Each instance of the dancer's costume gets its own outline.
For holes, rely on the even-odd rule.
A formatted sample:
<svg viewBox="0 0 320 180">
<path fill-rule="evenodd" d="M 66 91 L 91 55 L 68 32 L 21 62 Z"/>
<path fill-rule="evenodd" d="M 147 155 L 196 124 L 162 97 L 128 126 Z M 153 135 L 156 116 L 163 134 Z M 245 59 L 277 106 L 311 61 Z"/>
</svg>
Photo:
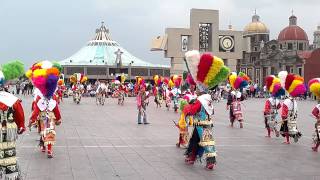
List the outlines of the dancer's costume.
<svg viewBox="0 0 320 180">
<path fill-rule="evenodd" d="M 138 79 L 137 77 L 136 85 L 139 87 L 138 92 L 136 99 L 138 112 L 138 124 L 142 124 L 141 120 L 143 119 L 143 123 L 145 124 L 149 124 L 147 120 L 147 116 L 146 112 L 147 104 L 149 96 L 150 95 L 143 78 L 139 77 Z"/>
<path fill-rule="evenodd" d="M 118 104 L 121 105 L 123 105 L 124 104 L 125 94 L 129 93 L 128 92 L 128 90 L 124 84 L 125 80 L 126 79 L 124 75 L 120 75 L 122 76 L 118 76 L 116 79 L 117 82 L 119 82 L 119 85 L 117 89 Z"/>
<path fill-rule="evenodd" d="M 280 130 L 281 135 L 286 138 L 285 139 L 284 143 L 289 144 L 290 144 L 290 137 L 294 138 L 294 142 L 298 142 L 298 140 L 302 135 L 298 130 L 297 126 L 298 114 L 298 107 L 297 102 L 294 97 L 298 97 L 306 92 L 306 87 L 305 87 L 303 78 L 298 75 L 293 74 L 289 74 L 285 71 L 280 71 L 278 77 L 280 78 L 280 82 L 281 84 L 285 89 L 289 95 L 284 101 L 282 107 L 281 118 L 282 116 L 282 124 Z"/>
<path fill-rule="evenodd" d="M 232 128 L 234 124 L 234 121 L 239 121 L 240 125 L 240 128 L 243 128 L 243 116 L 241 106 L 241 101 L 244 101 L 244 97 L 241 92 L 232 90 L 229 94 L 228 96 L 227 103 L 227 107 L 229 108 L 229 112 L 230 124 Z"/>
<path fill-rule="evenodd" d="M 81 100 L 82 94 L 84 90 L 83 82 L 84 83 L 89 79 L 86 76 L 80 73 L 75 73 L 71 76 L 70 77 L 70 81 L 73 85 L 72 86 L 73 95 L 73 99 L 75 103 L 79 104 Z"/>
<path fill-rule="evenodd" d="M 40 147 L 42 152 L 45 152 L 47 148 L 48 158 L 53 158 L 53 146 L 56 140 L 55 136 L 56 136 L 55 126 L 61 124 L 61 117 L 57 102 L 55 96 L 53 96 L 56 88 L 60 73 L 59 69 L 55 65 L 48 61 L 44 61 L 34 64 L 26 74 L 32 81 L 35 87 L 38 88 L 42 95 L 38 95 L 34 105 L 32 114 L 30 118 L 29 126 L 37 122 L 40 133 Z"/>
<path fill-rule="evenodd" d="M 183 148 L 187 147 L 189 141 L 189 137 L 188 126 L 193 126 L 193 117 L 190 115 L 186 116 L 183 111 L 183 110 L 186 105 L 194 103 L 194 101 L 198 98 L 196 97 L 188 94 L 183 97 L 183 98 L 179 103 L 179 108 L 181 112 L 179 120 L 177 124 L 176 124 L 179 129 L 179 136 L 178 141 L 176 145 L 178 147 L 183 147 Z"/>
<path fill-rule="evenodd" d="M 18 134 L 22 134 L 25 130 L 24 117 L 24 112 L 21 104 L 21 100 L 16 97 L 10 93 L 6 92 L 1 88 L 0 93 L 0 148 L 0 180 L 15 180 L 21 178 L 21 173 L 19 168 L 17 164 L 16 151 L 16 141 L 18 137 Z M 18 78 L 24 74 L 24 68 L 22 63 L 18 61 L 3 64 L 0 73 L 0 83 L 2 87 L 4 84 L 4 80 L 8 80 Z"/>
<path fill-rule="evenodd" d="M 186 153 L 186 157 L 185 162 L 188 164 L 194 164 L 196 158 L 205 158 L 206 166 L 207 169 L 213 169 L 216 162 L 216 155 L 215 142 L 213 136 L 213 121 L 211 117 L 213 114 L 213 103 L 211 95 L 207 94 L 208 89 L 211 89 L 217 86 L 218 84 L 226 79 L 229 73 L 229 69 L 225 66 L 222 59 L 215 57 L 210 54 L 204 54 L 200 56 L 199 51 L 190 51 L 186 53 L 186 64 L 193 78 L 197 84 L 198 89 L 201 94 L 193 104 L 186 105 L 183 110 L 184 114 L 187 116 L 193 116 L 193 121 L 194 129 L 192 133 Z"/>
<path fill-rule="evenodd" d="M 268 135 L 265 137 L 271 137 L 271 132 L 273 132 L 274 131 L 277 137 L 279 136 L 279 132 L 277 128 L 277 123 L 278 111 L 281 107 L 281 104 L 279 99 L 278 98 L 284 95 L 285 95 L 285 90 L 281 86 L 280 79 L 274 76 L 275 75 L 271 75 L 267 77 L 266 78 L 266 82 L 265 82 L 267 90 L 268 90 L 271 95 L 271 97 L 266 100 L 264 110 L 265 127 L 267 130 Z"/>
<path fill-rule="evenodd" d="M 64 81 L 63 79 L 59 79 L 58 81 L 58 85 L 55 93 L 57 102 L 58 102 L 59 105 L 63 100 L 63 91 L 65 90 L 65 86 Z"/>
<path fill-rule="evenodd" d="M 238 121 L 240 124 L 240 128 L 243 128 L 243 120 L 244 122 L 243 113 L 241 107 L 241 101 L 245 100 L 244 99 L 244 97 L 240 91 L 245 87 L 248 85 L 249 77 L 242 72 L 238 73 L 240 74 L 238 75 L 234 72 L 233 72 L 229 75 L 228 80 L 231 86 L 234 90 L 230 92 L 230 93 L 228 96 L 227 107 L 230 108 L 230 119 L 231 127 L 233 127 L 234 123 L 234 121 Z"/>
<path fill-rule="evenodd" d="M 171 76 L 171 80 L 169 80 L 173 82 L 171 88 L 172 88 L 171 92 L 173 101 L 173 105 L 175 105 L 173 107 L 175 112 L 177 112 L 179 104 L 179 100 L 181 92 L 180 87 L 181 89 L 180 85 L 181 87 L 182 76 L 175 75 Z M 171 84 L 169 81 L 169 85 Z"/>
<path fill-rule="evenodd" d="M 105 99 L 106 95 L 107 97 L 108 86 L 107 86 L 105 81 L 101 81 L 98 86 L 96 90 L 96 102 L 97 106 L 99 104 L 104 105 Z"/>
<path fill-rule="evenodd" d="M 318 100 L 318 104 L 314 107 L 312 111 L 312 115 L 315 117 L 316 121 L 315 126 L 314 124 L 315 130 L 313 136 L 313 145 L 312 150 L 316 152 L 317 152 L 320 145 L 320 78 L 315 78 L 311 80 L 310 80 L 308 84 L 309 86 L 310 92 L 314 94 L 317 98 Z"/>
</svg>

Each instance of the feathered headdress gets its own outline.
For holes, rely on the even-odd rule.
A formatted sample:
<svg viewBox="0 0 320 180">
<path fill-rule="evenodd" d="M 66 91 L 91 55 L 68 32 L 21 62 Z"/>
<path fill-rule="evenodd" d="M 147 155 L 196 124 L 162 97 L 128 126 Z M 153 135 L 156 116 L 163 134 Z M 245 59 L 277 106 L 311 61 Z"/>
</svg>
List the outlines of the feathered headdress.
<svg viewBox="0 0 320 180">
<path fill-rule="evenodd" d="M 1 66 L 0 75 L 0 85 L 3 85 L 6 80 L 10 80 L 15 79 L 23 75 L 24 73 L 24 64 L 20 61 L 13 61 L 6 63 Z"/>
<path fill-rule="evenodd" d="M 63 86 L 64 84 L 64 80 L 63 79 L 59 79 L 58 82 L 58 86 Z"/>
<path fill-rule="evenodd" d="M 265 80 L 265 84 L 267 88 L 267 89 L 271 94 L 271 95 L 275 97 L 279 97 L 285 95 L 285 91 L 283 87 L 281 86 L 280 79 L 274 76 L 275 75 L 269 75 L 271 76 L 267 76 Z"/>
<path fill-rule="evenodd" d="M 34 86 L 39 89 L 43 96 L 48 97 L 46 98 L 51 98 L 54 93 L 56 89 L 58 80 L 59 78 L 60 72 L 58 68 L 54 66 L 54 64 L 49 61 L 42 61 L 35 64 L 26 72 L 26 76 L 31 79 Z"/>
<path fill-rule="evenodd" d="M 248 82 L 250 79 L 248 76 L 241 72 L 240 72 L 238 76 L 235 72 L 231 72 L 233 73 L 229 73 L 231 74 L 229 75 L 228 80 L 232 88 L 236 89 L 240 89 L 246 87 L 248 84 Z"/>
<path fill-rule="evenodd" d="M 199 52 L 195 50 L 191 51 L 190 51 L 185 54 L 186 58 L 186 61 L 192 77 L 196 83 L 200 91 L 205 91 L 212 88 L 216 86 L 221 82 L 227 79 L 229 72 L 229 68 L 225 66 L 223 60 L 219 58 L 208 53 L 206 53 L 200 56 Z"/>
<path fill-rule="evenodd" d="M 126 78 L 124 74 L 117 76 L 116 79 L 117 80 L 121 83 L 123 84 L 125 82 Z"/>
<path fill-rule="evenodd" d="M 309 88 L 310 92 L 314 94 L 319 100 L 320 98 L 320 78 L 313 78 L 315 79 L 311 79 L 308 83 Z"/>
<path fill-rule="evenodd" d="M 159 85 L 159 81 L 160 79 L 159 75 L 154 75 L 153 77 L 154 85 L 157 86 Z"/>
<path fill-rule="evenodd" d="M 172 75 L 170 78 L 169 84 L 168 85 L 170 88 L 177 87 L 177 88 L 180 87 L 182 80 L 182 76 L 176 75 Z"/>
<path fill-rule="evenodd" d="M 304 84 L 304 80 L 301 76 L 293 74 L 289 74 L 285 75 L 287 73 L 283 72 L 280 72 L 279 75 L 280 81 L 285 89 L 292 97 L 296 97 L 301 95 L 305 93 L 306 92 L 306 88 Z M 283 80 L 283 79 L 285 79 L 284 83 Z"/>
<path fill-rule="evenodd" d="M 70 76 L 70 82 L 74 84 L 79 83 L 84 83 L 88 80 L 87 76 L 84 75 L 80 73 L 74 73 L 74 74 Z"/>
<path fill-rule="evenodd" d="M 145 86 L 145 79 L 144 81 L 143 77 L 139 76 L 136 76 L 136 86 L 140 87 L 141 86 Z"/>
</svg>

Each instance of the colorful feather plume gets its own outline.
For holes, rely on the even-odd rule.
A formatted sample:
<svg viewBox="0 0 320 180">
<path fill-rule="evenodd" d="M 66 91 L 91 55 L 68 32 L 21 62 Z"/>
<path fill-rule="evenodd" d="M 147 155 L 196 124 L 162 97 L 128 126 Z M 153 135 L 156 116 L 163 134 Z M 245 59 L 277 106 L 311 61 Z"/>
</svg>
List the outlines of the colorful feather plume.
<svg viewBox="0 0 320 180">
<path fill-rule="evenodd" d="M 288 74 L 286 77 L 284 85 L 285 90 L 293 97 L 297 97 L 304 94 L 306 92 L 306 88 L 304 84 L 304 80 L 301 76 L 293 74 Z"/>
<path fill-rule="evenodd" d="M 182 80 L 183 77 L 178 75 L 172 75 L 170 78 L 170 80 L 168 84 L 169 87 L 171 88 L 175 87 L 179 88 L 181 86 Z"/>
<path fill-rule="evenodd" d="M 159 78 L 160 80 L 159 75 L 154 75 L 153 77 L 154 85 L 157 86 L 158 86 L 159 82 L 158 83 Z"/>
<path fill-rule="evenodd" d="M 313 78 L 315 79 L 311 79 L 308 83 L 308 85 L 310 92 L 314 94 L 319 100 L 320 98 L 320 78 Z"/>
<path fill-rule="evenodd" d="M 73 84 L 80 83 L 84 83 L 88 80 L 87 76 L 86 76 L 81 73 L 74 73 L 74 74 L 70 76 L 70 82 Z"/>
<path fill-rule="evenodd" d="M 190 51 L 186 53 L 186 60 L 192 77 L 195 82 L 198 86 L 200 90 L 203 90 L 210 89 L 216 86 L 221 82 L 227 79 L 230 70 L 224 64 L 223 60 L 219 58 L 208 53 L 202 54 L 201 57 L 198 51 Z"/>
<path fill-rule="evenodd" d="M 63 79 L 59 79 L 58 82 L 58 86 L 63 86 L 64 84 L 64 80 Z"/>
<path fill-rule="evenodd" d="M 116 79 L 117 80 L 121 83 L 123 84 L 125 82 L 126 78 L 124 74 L 117 76 Z"/>
<path fill-rule="evenodd" d="M 238 76 L 235 72 L 233 72 L 229 74 L 228 80 L 232 88 L 236 89 L 240 89 L 246 87 L 248 84 L 248 82 L 250 79 L 248 76 L 241 72 Z"/>
<path fill-rule="evenodd" d="M 285 87 L 286 78 L 288 74 L 288 72 L 286 71 L 280 71 L 278 74 L 278 78 L 280 79 L 280 83 L 283 88 Z"/>
<path fill-rule="evenodd" d="M 58 82 L 58 81 L 60 74 L 60 70 L 56 67 L 49 61 L 42 61 L 35 64 L 27 71 L 26 76 L 30 78 L 35 87 L 39 89 L 40 91 L 45 97 L 50 98 L 52 97 L 56 89 Z"/>
<path fill-rule="evenodd" d="M 24 73 L 24 65 L 21 61 L 15 60 L 17 61 L 11 61 L 7 63 L 2 65 L 1 67 L 0 80 L 0 84 L 2 84 L 6 81 L 4 80 L 12 80 L 17 78 L 23 75 Z"/>
<path fill-rule="evenodd" d="M 271 95 L 275 97 L 279 97 L 285 95 L 285 91 L 283 87 L 281 86 L 280 79 L 274 76 L 275 75 L 269 75 L 271 76 L 267 76 L 265 82 L 265 86 L 266 84 L 267 89 L 271 94 Z"/>
</svg>

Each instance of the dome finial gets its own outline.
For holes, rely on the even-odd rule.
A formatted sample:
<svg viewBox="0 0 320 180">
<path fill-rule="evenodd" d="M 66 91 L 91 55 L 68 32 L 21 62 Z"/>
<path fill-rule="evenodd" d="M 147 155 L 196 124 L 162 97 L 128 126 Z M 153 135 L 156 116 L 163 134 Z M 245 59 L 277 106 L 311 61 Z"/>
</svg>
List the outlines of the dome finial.
<svg viewBox="0 0 320 180">
<path fill-rule="evenodd" d="M 293 13 L 293 8 L 291 12 L 292 14 L 289 18 L 289 23 L 290 27 L 292 25 L 297 25 L 297 18 Z"/>
<path fill-rule="evenodd" d="M 252 22 L 259 22 L 260 17 L 259 16 L 258 14 L 257 16 L 257 9 L 254 10 L 254 15 L 252 17 Z"/>
</svg>

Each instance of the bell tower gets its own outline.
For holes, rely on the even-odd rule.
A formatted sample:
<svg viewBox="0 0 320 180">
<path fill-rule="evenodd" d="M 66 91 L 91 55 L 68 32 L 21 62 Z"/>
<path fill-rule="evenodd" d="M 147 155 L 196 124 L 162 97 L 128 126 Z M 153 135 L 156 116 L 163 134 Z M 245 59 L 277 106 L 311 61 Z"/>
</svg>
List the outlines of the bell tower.
<svg viewBox="0 0 320 180">
<path fill-rule="evenodd" d="M 314 49 L 319 48 L 320 48 L 320 24 L 319 26 L 318 24 L 317 29 L 314 33 L 314 37 L 313 46 Z"/>
</svg>

